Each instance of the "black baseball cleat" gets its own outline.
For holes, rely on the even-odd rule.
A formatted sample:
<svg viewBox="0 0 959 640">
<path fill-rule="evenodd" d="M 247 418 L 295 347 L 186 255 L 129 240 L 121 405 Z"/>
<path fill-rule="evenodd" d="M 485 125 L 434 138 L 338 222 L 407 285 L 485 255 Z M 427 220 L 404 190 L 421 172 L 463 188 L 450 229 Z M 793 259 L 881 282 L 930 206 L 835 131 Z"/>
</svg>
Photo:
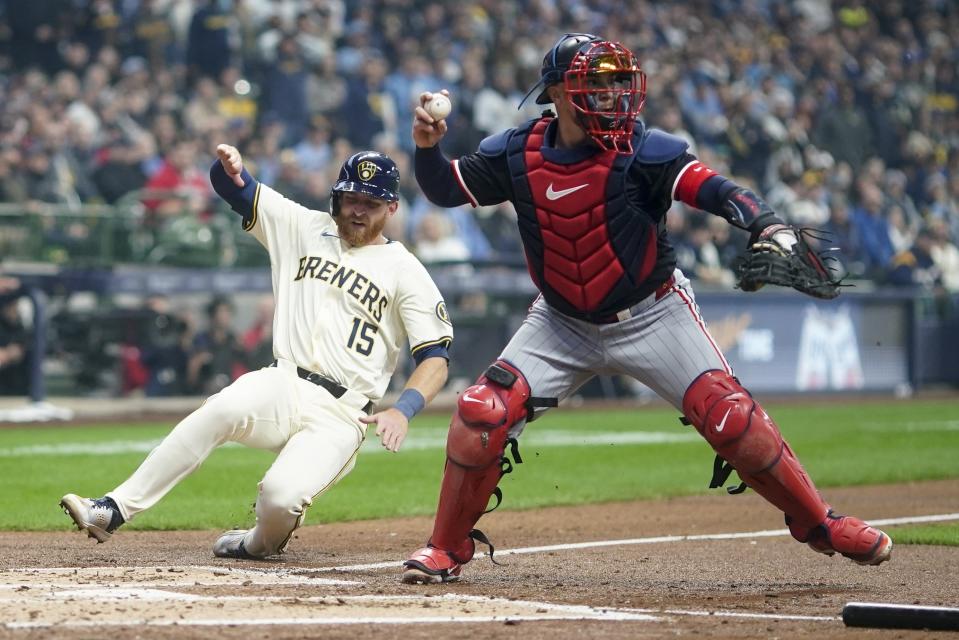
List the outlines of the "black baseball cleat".
<svg viewBox="0 0 959 640">
<path fill-rule="evenodd" d="M 113 532 L 125 522 L 115 502 L 109 497 L 95 499 L 85 498 L 72 494 L 65 494 L 59 504 L 75 523 L 80 531 L 85 531 L 90 538 L 95 538 L 99 544 L 111 539 Z"/>
</svg>

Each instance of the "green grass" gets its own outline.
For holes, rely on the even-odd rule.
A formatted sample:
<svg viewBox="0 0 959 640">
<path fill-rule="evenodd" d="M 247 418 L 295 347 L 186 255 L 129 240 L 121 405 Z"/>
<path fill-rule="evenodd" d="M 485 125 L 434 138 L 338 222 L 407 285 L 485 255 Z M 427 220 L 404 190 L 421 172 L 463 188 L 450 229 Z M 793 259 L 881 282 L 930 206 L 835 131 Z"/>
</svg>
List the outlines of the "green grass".
<svg viewBox="0 0 959 640">
<path fill-rule="evenodd" d="M 959 524 L 936 524 L 934 525 L 908 526 L 897 526 L 886 529 L 896 544 L 917 544 L 951 546 L 959 546 Z"/>
<path fill-rule="evenodd" d="M 502 480 L 505 510 L 707 493 L 713 452 L 691 427 L 681 426 L 673 409 L 648 409 L 603 411 L 558 410 L 529 425 L 520 443 L 524 464 Z M 784 405 L 768 409 L 820 488 L 959 477 L 959 419 L 955 400 L 873 401 L 852 404 Z M 66 522 L 56 503 L 64 492 L 99 496 L 124 480 L 173 425 L 169 424 L 136 426 L 57 427 L 0 429 L 0 470 L 5 488 L 0 494 L 0 530 L 62 530 Z M 368 441 L 353 472 L 313 505 L 307 523 L 430 514 L 434 512 L 444 460 L 443 444 L 448 415 L 422 415 L 414 421 L 406 447 L 398 454 L 387 454 L 373 441 Z M 144 529 L 222 528 L 250 524 L 257 483 L 272 462 L 273 454 L 231 445 L 215 451 L 198 472 L 187 478 L 154 508 L 140 515 L 129 527 Z M 640 435 L 665 438 L 667 442 L 645 443 L 623 441 Z"/>
</svg>

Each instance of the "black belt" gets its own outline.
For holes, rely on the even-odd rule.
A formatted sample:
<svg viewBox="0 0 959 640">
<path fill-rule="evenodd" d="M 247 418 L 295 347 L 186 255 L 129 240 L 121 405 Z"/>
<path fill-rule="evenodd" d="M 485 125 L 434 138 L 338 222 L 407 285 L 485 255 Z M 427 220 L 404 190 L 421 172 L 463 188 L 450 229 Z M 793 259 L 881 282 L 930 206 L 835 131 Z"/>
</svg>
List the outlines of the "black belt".
<svg viewBox="0 0 959 640">
<path fill-rule="evenodd" d="M 334 398 L 339 399 L 346 393 L 348 389 L 342 385 L 317 373 L 305 369 L 297 366 L 297 374 L 300 378 L 322 387 L 328 391 Z M 366 405 L 361 410 L 367 414 L 371 413 L 373 406 L 373 401 L 368 401 Z M 277 367 L 277 361 L 274 361 L 270 366 Z"/>
</svg>

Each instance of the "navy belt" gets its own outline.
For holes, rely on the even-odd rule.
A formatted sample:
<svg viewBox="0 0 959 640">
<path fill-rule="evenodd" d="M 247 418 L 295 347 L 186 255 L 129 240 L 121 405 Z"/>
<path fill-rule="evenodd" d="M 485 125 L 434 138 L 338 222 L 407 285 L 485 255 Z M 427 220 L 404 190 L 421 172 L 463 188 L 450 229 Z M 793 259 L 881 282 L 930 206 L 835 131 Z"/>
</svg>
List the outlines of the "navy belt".
<svg viewBox="0 0 959 640">
<path fill-rule="evenodd" d="M 336 382 L 317 373 L 305 369 L 297 366 L 297 375 L 302 379 L 324 388 L 335 398 L 339 399 L 347 392 L 347 388 Z M 366 405 L 361 410 L 367 414 L 371 413 L 373 406 L 373 401 L 368 401 Z M 270 366 L 276 367 L 278 362 L 275 360 Z"/>
</svg>

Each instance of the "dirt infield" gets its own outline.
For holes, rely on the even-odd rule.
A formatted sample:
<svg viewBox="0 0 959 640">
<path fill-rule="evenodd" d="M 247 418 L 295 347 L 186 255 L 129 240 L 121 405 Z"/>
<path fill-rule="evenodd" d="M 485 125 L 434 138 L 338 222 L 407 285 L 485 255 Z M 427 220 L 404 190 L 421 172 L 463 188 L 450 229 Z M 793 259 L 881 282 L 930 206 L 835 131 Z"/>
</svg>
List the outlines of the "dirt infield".
<svg viewBox="0 0 959 640">
<path fill-rule="evenodd" d="M 656 638 L 677 636 L 723 638 L 815 637 L 870 638 L 931 638 L 937 635 L 919 631 L 882 631 L 845 628 L 839 614 L 848 600 L 958 606 L 959 548 L 898 545 L 889 564 L 862 568 L 844 559 L 823 557 L 787 538 L 778 514 L 754 494 L 737 496 L 713 495 L 671 500 L 494 513 L 484 518 L 481 525 L 496 543 L 502 567 L 480 557 L 468 566 L 460 583 L 438 586 L 409 586 L 398 583 L 399 562 L 428 535 L 431 522 L 423 518 L 306 526 L 299 531 L 282 560 L 266 562 L 226 561 L 213 558 L 210 548 L 218 532 L 122 532 L 102 546 L 75 532 L 51 533 L 0 533 L 0 637 L 219 638 L 414 638 L 461 637 L 545 639 L 566 638 Z M 829 490 L 834 507 L 874 520 L 950 514 L 959 511 L 959 479 L 891 486 Z"/>
</svg>

